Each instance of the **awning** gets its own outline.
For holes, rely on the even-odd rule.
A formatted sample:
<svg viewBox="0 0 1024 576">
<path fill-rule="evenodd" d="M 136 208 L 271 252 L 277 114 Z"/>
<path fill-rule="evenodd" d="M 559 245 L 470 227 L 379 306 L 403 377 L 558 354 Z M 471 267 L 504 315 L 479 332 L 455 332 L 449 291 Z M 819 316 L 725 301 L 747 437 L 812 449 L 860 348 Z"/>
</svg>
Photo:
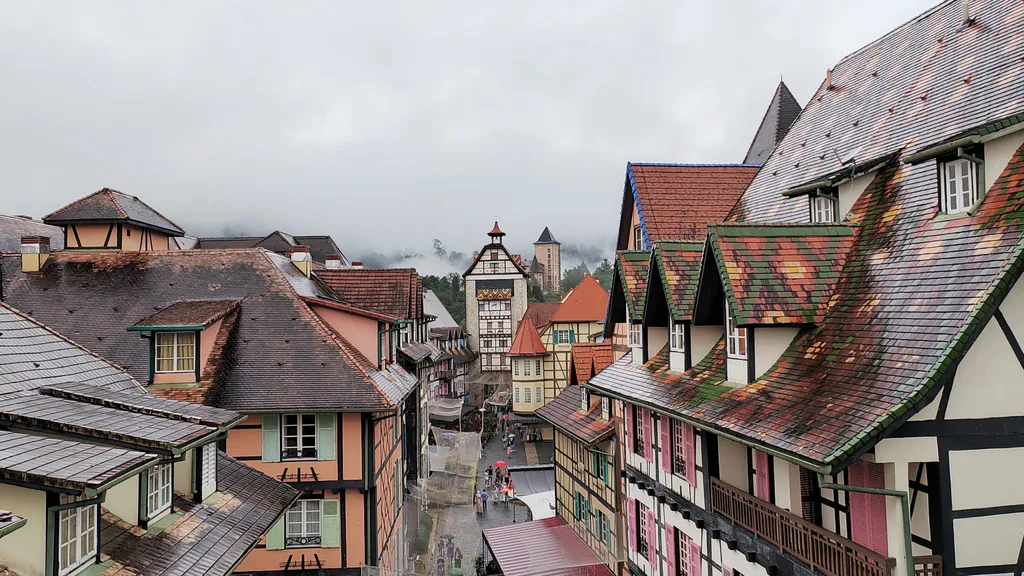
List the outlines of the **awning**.
<svg viewBox="0 0 1024 576">
<path fill-rule="evenodd" d="M 452 422 L 457 420 L 463 415 L 473 411 L 473 406 L 464 403 L 463 399 L 436 399 L 430 401 L 428 411 L 430 420 L 441 422 Z"/>
<path fill-rule="evenodd" d="M 530 424 L 539 424 L 543 422 L 541 419 L 533 415 L 522 415 L 514 413 L 509 413 L 508 418 L 509 423 Z"/>
<path fill-rule="evenodd" d="M 518 496 L 517 499 L 527 506 L 531 512 L 533 520 L 538 520 L 555 517 L 555 491 L 550 491 L 527 495 L 528 496 Z"/>
<path fill-rule="evenodd" d="M 531 495 L 555 490 L 554 474 L 554 464 L 547 465 L 519 466 L 508 468 L 516 496 L 520 498 Z"/>
<path fill-rule="evenodd" d="M 612 572 L 561 518 L 552 517 L 544 519 L 487 529 L 483 531 L 483 540 L 488 551 L 498 564 L 504 576 L 614 576 Z"/>
</svg>

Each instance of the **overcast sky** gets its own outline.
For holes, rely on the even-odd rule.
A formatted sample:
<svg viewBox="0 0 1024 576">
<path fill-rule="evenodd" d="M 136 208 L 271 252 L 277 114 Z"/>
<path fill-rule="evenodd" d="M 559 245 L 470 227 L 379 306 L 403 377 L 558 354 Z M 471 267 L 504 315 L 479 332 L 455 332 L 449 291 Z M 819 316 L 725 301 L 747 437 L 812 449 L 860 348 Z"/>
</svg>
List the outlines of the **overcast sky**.
<svg viewBox="0 0 1024 576">
<path fill-rule="evenodd" d="M 781 75 L 803 105 L 837 60 L 933 5 L 935 0 L 832 2 L 694 0 L 538 2 L 422 1 L 400 2 L 7 2 L 0 12 L 0 213 L 40 216 L 105 185 L 138 196 L 194 234 L 219 235 L 227 231 L 263 234 L 277 228 L 296 234 L 332 234 L 350 256 L 407 249 L 429 252 L 432 237 L 465 252 L 481 246 L 496 216 L 514 248 L 526 251 L 547 224 L 561 242 L 612 250 L 626 162 L 740 162 Z"/>
</svg>

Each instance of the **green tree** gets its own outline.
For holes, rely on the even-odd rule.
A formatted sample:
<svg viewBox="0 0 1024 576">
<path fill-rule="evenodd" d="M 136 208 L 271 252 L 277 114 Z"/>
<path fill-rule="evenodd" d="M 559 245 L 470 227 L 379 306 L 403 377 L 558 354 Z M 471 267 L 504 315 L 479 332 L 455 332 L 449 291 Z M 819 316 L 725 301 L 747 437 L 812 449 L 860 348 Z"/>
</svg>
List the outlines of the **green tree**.
<svg viewBox="0 0 1024 576">
<path fill-rule="evenodd" d="M 605 258 L 596 269 L 594 273 L 594 276 L 605 289 L 610 292 L 614 270 L 614 267 L 609 259 Z"/>
<path fill-rule="evenodd" d="M 423 280 L 424 288 L 434 291 L 438 298 L 456 322 L 465 327 L 466 312 L 465 307 L 465 286 L 461 275 L 453 272 L 441 277 L 430 275 L 424 276 Z"/>
<path fill-rule="evenodd" d="M 576 287 L 586 274 L 585 267 L 582 261 L 577 267 L 564 270 L 561 282 L 561 292 L 565 293 Z"/>
<path fill-rule="evenodd" d="M 544 302 L 545 298 L 542 287 L 538 282 L 531 278 L 528 282 L 528 302 L 532 303 L 535 302 Z"/>
</svg>

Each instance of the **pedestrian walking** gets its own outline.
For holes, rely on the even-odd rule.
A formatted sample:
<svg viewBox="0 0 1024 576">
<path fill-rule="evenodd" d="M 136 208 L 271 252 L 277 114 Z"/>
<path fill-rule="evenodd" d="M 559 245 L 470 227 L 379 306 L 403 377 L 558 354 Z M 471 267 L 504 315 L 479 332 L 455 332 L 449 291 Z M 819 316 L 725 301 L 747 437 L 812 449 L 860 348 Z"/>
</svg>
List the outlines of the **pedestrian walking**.
<svg viewBox="0 0 1024 576">
<path fill-rule="evenodd" d="M 476 507 L 477 514 L 483 514 L 483 506 L 482 502 L 481 493 L 477 492 L 474 502 Z"/>
<path fill-rule="evenodd" d="M 510 444 L 510 453 L 515 453 L 516 450 L 515 445 L 515 439 L 513 439 Z"/>
<path fill-rule="evenodd" d="M 486 513 L 487 509 L 487 504 L 488 494 L 486 490 L 481 493 L 482 507 L 483 513 Z"/>
<path fill-rule="evenodd" d="M 453 561 L 455 554 L 455 546 L 452 539 L 449 539 L 446 549 L 446 556 L 449 561 Z"/>
<path fill-rule="evenodd" d="M 455 567 L 461 568 L 462 566 L 463 554 L 460 548 L 456 548 L 454 555 L 454 563 Z"/>
</svg>

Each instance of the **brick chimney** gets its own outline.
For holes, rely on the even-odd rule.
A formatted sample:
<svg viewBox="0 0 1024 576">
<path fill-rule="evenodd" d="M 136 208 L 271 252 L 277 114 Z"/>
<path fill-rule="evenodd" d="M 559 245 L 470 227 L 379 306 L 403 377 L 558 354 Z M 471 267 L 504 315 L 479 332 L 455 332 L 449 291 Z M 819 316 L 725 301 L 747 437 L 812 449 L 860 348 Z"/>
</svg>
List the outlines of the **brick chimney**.
<svg viewBox="0 0 1024 576">
<path fill-rule="evenodd" d="M 362 261 L 353 261 L 351 264 L 350 268 L 353 269 L 363 269 L 364 265 Z"/>
<path fill-rule="evenodd" d="M 306 277 L 310 277 L 312 272 L 312 261 L 308 246 L 300 245 L 292 246 L 290 257 L 292 262 Z"/>
<path fill-rule="evenodd" d="M 342 263 L 340 254 L 329 254 L 325 256 L 325 268 L 329 270 L 337 270 L 342 268 Z"/>
<path fill-rule="evenodd" d="M 50 249 L 50 238 L 43 236 L 24 236 L 21 238 L 22 272 L 38 272 L 42 269 L 49 257 Z"/>
</svg>

